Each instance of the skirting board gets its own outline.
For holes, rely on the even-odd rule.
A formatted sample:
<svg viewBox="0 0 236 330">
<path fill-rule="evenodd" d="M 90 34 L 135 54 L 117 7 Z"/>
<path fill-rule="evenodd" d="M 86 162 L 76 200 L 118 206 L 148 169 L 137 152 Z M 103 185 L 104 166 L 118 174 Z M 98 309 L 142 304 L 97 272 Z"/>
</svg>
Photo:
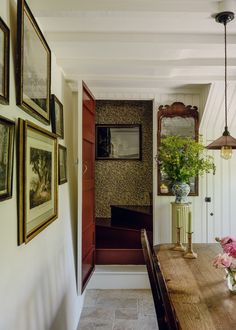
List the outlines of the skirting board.
<svg viewBox="0 0 236 330">
<path fill-rule="evenodd" d="M 149 289 L 150 285 L 146 268 L 146 266 L 142 265 L 96 265 L 95 271 L 91 277 L 87 287 L 87 289 Z"/>
</svg>

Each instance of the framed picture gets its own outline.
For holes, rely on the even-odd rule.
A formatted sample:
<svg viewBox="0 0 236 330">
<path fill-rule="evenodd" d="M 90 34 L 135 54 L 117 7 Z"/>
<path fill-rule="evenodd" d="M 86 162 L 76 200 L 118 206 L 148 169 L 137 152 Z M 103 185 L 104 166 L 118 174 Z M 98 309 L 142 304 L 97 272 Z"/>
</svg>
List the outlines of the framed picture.
<svg viewBox="0 0 236 330">
<path fill-rule="evenodd" d="M 13 167 L 13 161 L 14 143 L 15 127 L 15 123 L 5 118 L 0 116 L 0 201 L 3 200 L 8 199 L 12 197 L 12 187 Z"/>
<path fill-rule="evenodd" d="M 30 122 L 19 119 L 19 123 L 18 167 L 18 205 L 19 227 L 19 236 L 18 240 L 19 244 L 26 243 L 40 232 L 53 221 L 57 218 L 58 211 L 58 197 L 57 193 L 58 179 L 58 172 L 57 137 L 53 133 L 41 128 Z"/>
<path fill-rule="evenodd" d="M 141 125 L 137 124 L 129 125 L 122 124 L 108 125 L 104 124 L 102 125 L 98 124 L 100 125 L 96 125 L 96 160 L 141 160 Z"/>
<path fill-rule="evenodd" d="M 64 125 L 63 110 L 63 106 L 62 104 L 54 94 L 52 95 L 51 96 L 51 114 L 52 130 L 57 136 L 63 139 L 64 137 Z"/>
<path fill-rule="evenodd" d="M 62 184 L 67 182 L 67 150 L 65 146 L 59 145 L 59 162 L 58 160 L 59 165 L 58 169 L 59 175 L 59 184 Z"/>
<path fill-rule="evenodd" d="M 9 104 L 9 57 L 10 41 L 9 43 L 10 37 L 10 33 L 9 29 L 0 16 L 0 103 L 5 104 Z"/>
<path fill-rule="evenodd" d="M 44 123 L 49 124 L 50 120 L 50 95 L 51 73 L 51 52 L 49 47 L 34 17 L 25 1 L 26 0 L 18 0 L 17 19 L 17 59 L 16 63 L 17 67 L 17 105 L 30 114 Z"/>
</svg>

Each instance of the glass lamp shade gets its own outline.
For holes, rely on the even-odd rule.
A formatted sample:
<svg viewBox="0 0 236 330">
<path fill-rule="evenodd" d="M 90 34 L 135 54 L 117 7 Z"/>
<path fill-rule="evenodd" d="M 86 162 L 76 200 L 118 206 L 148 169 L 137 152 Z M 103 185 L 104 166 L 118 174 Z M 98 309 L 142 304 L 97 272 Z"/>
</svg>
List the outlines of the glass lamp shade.
<svg viewBox="0 0 236 330">
<path fill-rule="evenodd" d="M 232 156 L 232 147 L 228 146 L 224 146 L 221 148 L 221 152 L 220 155 L 223 159 L 227 160 L 231 158 Z"/>
</svg>

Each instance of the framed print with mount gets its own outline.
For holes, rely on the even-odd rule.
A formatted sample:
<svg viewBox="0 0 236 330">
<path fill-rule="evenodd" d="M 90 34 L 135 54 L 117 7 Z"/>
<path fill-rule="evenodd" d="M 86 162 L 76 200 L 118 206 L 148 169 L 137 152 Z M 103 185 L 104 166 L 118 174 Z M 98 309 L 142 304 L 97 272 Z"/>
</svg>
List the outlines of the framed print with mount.
<svg viewBox="0 0 236 330">
<path fill-rule="evenodd" d="M 65 146 L 59 145 L 59 158 L 58 162 L 59 166 L 58 168 L 59 176 L 59 185 L 60 185 L 67 182 L 67 150 Z"/>
<path fill-rule="evenodd" d="M 15 123 L 5 118 L 0 116 L 0 201 L 11 198 L 12 196 L 12 188 L 13 168 L 13 161 L 14 143 L 15 127 Z"/>
<path fill-rule="evenodd" d="M 171 106 L 167 105 L 163 106 L 162 104 L 159 108 L 157 116 L 157 147 L 159 147 L 161 143 L 161 139 L 168 136 L 174 136 L 189 137 L 197 141 L 198 141 L 199 118 L 198 109 L 196 106 L 192 106 L 190 105 L 186 106 L 181 102 L 174 102 Z M 158 195 L 174 195 L 171 192 L 171 188 L 173 183 L 168 176 L 160 170 L 158 165 Z M 189 183 L 190 187 L 190 194 L 188 195 L 197 196 L 198 194 L 198 177 L 191 178 Z M 158 161 L 158 155 L 157 157 L 157 163 Z"/>
<path fill-rule="evenodd" d="M 25 1 L 26 0 L 18 0 L 17 17 L 17 51 L 16 68 L 17 80 L 16 78 L 17 86 L 17 104 L 28 113 L 42 122 L 46 124 L 50 124 L 50 97 L 51 75 L 51 52 L 49 47 L 33 15 Z"/>
<path fill-rule="evenodd" d="M 141 160 L 142 157 L 141 152 L 142 136 L 140 124 L 96 124 L 96 160 Z"/>
<path fill-rule="evenodd" d="M 10 42 L 10 33 L 9 29 L 0 16 L 0 103 L 5 104 L 9 104 L 9 62 Z"/>
<path fill-rule="evenodd" d="M 58 153 L 57 155 L 58 147 L 56 135 L 30 122 L 19 119 L 18 130 L 18 191 L 18 224 L 19 228 L 18 233 L 18 240 L 19 244 L 26 243 L 39 233 L 53 221 L 57 218 L 58 210 Z"/>
<path fill-rule="evenodd" d="M 62 139 L 64 138 L 64 121 L 63 110 L 63 106 L 62 104 L 54 94 L 52 94 L 51 97 L 51 116 L 52 130 L 56 135 Z"/>
</svg>

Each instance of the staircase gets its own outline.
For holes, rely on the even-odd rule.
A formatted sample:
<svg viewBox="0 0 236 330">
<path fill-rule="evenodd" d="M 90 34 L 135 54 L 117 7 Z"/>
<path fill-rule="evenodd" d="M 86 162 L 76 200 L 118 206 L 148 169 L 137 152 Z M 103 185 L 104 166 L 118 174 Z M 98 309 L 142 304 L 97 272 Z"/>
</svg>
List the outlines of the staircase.
<svg viewBox="0 0 236 330">
<path fill-rule="evenodd" d="M 145 264 L 143 257 L 143 255 L 140 237 L 140 230 L 145 227 L 149 234 L 149 238 L 152 242 L 152 215 L 150 207 L 146 206 L 111 206 L 111 212 L 112 216 L 111 219 L 96 219 L 96 264 L 101 265 L 131 265 L 129 264 L 138 265 Z"/>
</svg>

